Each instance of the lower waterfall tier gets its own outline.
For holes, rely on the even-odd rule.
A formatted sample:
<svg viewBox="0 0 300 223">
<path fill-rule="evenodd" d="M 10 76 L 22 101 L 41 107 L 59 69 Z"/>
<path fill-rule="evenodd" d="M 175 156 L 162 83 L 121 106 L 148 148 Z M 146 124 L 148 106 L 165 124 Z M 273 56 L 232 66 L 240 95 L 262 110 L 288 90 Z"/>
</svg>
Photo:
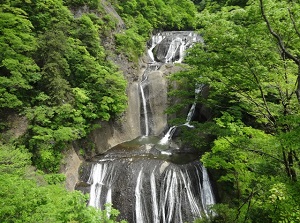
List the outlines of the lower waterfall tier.
<svg viewBox="0 0 300 223">
<path fill-rule="evenodd" d="M 197 218 L 208 214 L 210 205 L 215 203 L 212 190 L 206 170 L 198 160 L 197 156 L 191 153 L 185 154 L 176 149 L 157 144 L 158 139 L 149 138 L 140 138 L 133 141 L 121 144 L 114 148 L 105 155 L 98 157 L 98 161 L 91 163 L 89 179 L 85 180 L 89 186 L 90 198 L 89 205 L 103 209 L 105 203 L 112 203 L 115 208 L 121 211 L 120 217 L 130 222 L 143 223 L 160 223 L 158 222 L 173 223 L 190 222 Z M 169 149 L 167 153 L 165 149 Z"/>
</svg>

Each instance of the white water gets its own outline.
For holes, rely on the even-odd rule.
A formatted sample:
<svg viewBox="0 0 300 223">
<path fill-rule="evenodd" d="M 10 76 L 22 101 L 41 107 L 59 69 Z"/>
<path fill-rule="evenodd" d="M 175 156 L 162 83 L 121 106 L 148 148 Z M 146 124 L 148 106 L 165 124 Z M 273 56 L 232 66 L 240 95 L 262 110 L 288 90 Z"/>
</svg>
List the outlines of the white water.
<svg viewBox="0 0 300 223">
<path fill-rule="evenodd" d="M 186 47 L 187 49 L 186 43 L 183 43 L 183 40 L 181 46 L 180 44 L 179 58 L 176 62 L 175 60 L 175 63 L 182 63 L 185 53 Z"/>
<path fill-rule="evenodd" d="M 164 145 L 168 144 L 169 141 L 172 137 L 177 127 L 178 126 L 172 126 L 165 135 L 159 142 L 159 144 Z"/>
<path fill-rule="evenodd" d="M 145 131 L 145 136 L 148 136 L 149 134 L 149 125 L 148 116 L 147 105 L 145 96 L 142 84 L 141 82 L 140 86 L 140 90 L 142 98 L 143 109 L 144 113 L 144 117 Z"/>
<path fill-rule="evenodd" d="M 152 36 L 151 41 L 151 46 L 148 50 L 148 54 L 152 61 L 152 62 L 156 62 L 155 61 L 153 53 L 153 50 L 157 44 L 158 45 L 165 37 L 166 36 L 162 36 L 159 32 L 157 35 Z"/>
<path fill-rule="evenodd" d="M 136 222 L 143 223 L 144 221 L 143 214 L 144 212 L 142 202 L 142 195 L 141 197 L 142 189 L 142 177 L 143 169 L 141 169 L 138 176 L 135 191 L 135 195 L 136 201 L 135 208 L 136 218 Z"/>
<path fill-rule="evenodd" d="M 106 176 L 107 172 L 107 166 L 104 162 L 103 164 L 98 164 L 93 166 L 89 181 L 88 182 L 88 183 L 92 183 L 91 187 L 90 194 L 89 206 L 92 206 L 98 208 L 102 208 L 103 203 L 102 205 L 100 202 L 100 196 L 102 192 L 102 190 L 104 178 Z M 93 183 L 96 182 L 98 183 Z"/>
<path fill-rule="evenodd" d="M 203 87 L 203 85 L 196 85 L 195 92 L 195 98 L 194 102 L 191 107 L 189 111 L 186 119 L 186 123 L 183 125 L 189 126 L 187 127 L 192 127 L 194 126 L 190 125 L 190 122 L 194 114 L 197 102 L 197 101 L 199 94 L 201 91 Z"/>
<path fill-rule="evenodd" d="M 128 222 L 145 223 L 178 223 L 191 222 L 195 219 L 210 214 L 209 210 L 209 206 L 215 203 L 214 197 L 206 169 L 198 162 L 177 165 L 170 162 L 152 158 L 151 156 L 140 159 L 136 157 L 128 152 L 124 158 L 122 154 L 119 158 L 115 153 L 106 155 L 112 157 L 109 160 L 105 157 L 92 166 L 91 174 L 88 183 L 91 183 L 90 192 L 90 200 L 89 205 L 99 208 L 103 208 L 106 202 L 112 202 L 115 208 L 119 209 L 127 218 L 135 217 Z"/>
<path fill-rule="evenodd" d="M 185 124 L 182 124 L 191 128 L 194 126 L 190 125 L 190 122 L 194 114 L 197 102 L 197 100 L 198 96 L 201 91 L 203 87 L 202 85 L 196 85 L 195 94 L 195 98 L 194 102 L 191 107 L 188 113 Z M 164 136 L 159 142 L 161 145 L 165 145 L 169 143 L 169 142 L 172 138 L 172 137 L 178 126 L 171 126 L 168 131 Z"/>
<path fill-rule="evenodd" d="M 150 177 L 151 191 L 152 204 L 153 212 L 153 223 L 159 223 L 159 216 L 158 207 L 157 196 L 157 192 L 155 176 L 155 172 L 153 172 L 157 169 L 153 169 L 153 170 Z"/>
<path fill-rule="evenodd" d="M 212 190 L 212 186 L 211 186 L 207 171 L 207 170 L 203 165 L 202 168 L 202 173 L 203 183 L 202 198 L 203 206 L 207 208 L 204 208 L 205 214 L 208 215 L 209 213 L 209 207 L 214 204 L 216 203 Z"/>
<path fill-rule="evenodd" d="M 169 45 L 163 61 L 155 61 L 153 53 L 153 49 L 159 44 L 166 38 L 170 38 L 174 34 L 171 32 L 163 32 L 152 36 L 151 41 L 151 45 L 148 49 L 148 55 L 151 62 L 146 69 L 142 77 L 143 79 L 140 84 L 140 89 L 142 100 L 142 105 L 144 116 L 144 127 L 145 129 L 144 136 L 149 136 L 150 132 L 149 116 L 150 114 L 147 108 L 147 101 L 144 89 L 147 85 L 148 77 L 153 69 L 153 65 L 155 65 L 155 70 L 159 69 L 163 63 L 172 63 L 173 61 L 176 63 L 182 63 L 186 49 L 196 42 L 202 41 L 200 37 L 192 32 L 186 32 L 184 35 L 183 32 L 176 32 L 177 34 L 172 39 L 167 41 Z M 162 139 L 162 144 L 167 144 L 170 138 Z M 189 127 L 188 123 L 185 124 Z M 180 57 L 177 59 L 176 61 L 176 57 Z M 168 137 L 172 138 L 172 135 Z"/>
<path fill-rule="evenodd" d="M 179 49 L 182 44 L 183 46 L 182 41 L 182 39 L 178 37 L 173 40 L 172 41 L 170 44 L 169 48 L 165 57 L 166 64 L 167 63 L 172 62 L 175 57 L 176 51 L 177 53 L 178 47 Z"/>
</svg>

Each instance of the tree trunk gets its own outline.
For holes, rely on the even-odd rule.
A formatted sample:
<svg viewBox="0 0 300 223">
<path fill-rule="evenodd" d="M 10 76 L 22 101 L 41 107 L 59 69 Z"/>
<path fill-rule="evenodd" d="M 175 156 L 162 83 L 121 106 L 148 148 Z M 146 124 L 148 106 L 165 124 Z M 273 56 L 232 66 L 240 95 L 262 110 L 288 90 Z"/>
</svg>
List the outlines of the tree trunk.
<svg viewBox="0 0 300 223">
<path fill-rule="evenodd" d="M 300 64 L 298 64 L 298 72 L 297 83 L 297 87 L 295 92 L 299 103 L 300 105 Z"/>
<path fill-rule="evenodd" d="M 288 161 L 289 169 L 290 177 L 292 181 L 297 181 L 297 177 L 296 172 L 293 166 L 294 164 L 293 155 L 293 151 L 289 151 L 288 154 Z"/>
</svg>

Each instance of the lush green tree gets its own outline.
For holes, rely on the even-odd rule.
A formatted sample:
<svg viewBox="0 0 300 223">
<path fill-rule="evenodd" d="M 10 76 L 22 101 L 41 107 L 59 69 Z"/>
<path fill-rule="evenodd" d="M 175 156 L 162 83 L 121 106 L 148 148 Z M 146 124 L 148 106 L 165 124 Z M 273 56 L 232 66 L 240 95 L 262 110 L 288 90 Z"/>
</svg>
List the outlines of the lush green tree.
<svg viewBox="0 0 300 223">
<path fill-rule="evenodd" d="M 227 111 L 248 124 L 275 135 L 280 139 L 282 137 L 293 138 L 293 134 L 298 134 L 299 128 L 294 124 L 299 118 L 299 106 L 295 92 L 295 86 L 297 82 L 298 68 L 294 61 L 283 57 L 269 31 L 261 16 L 260 8 L 258 4 L 254 4 L 244 9 L 240 8 L 225 8 L 219 13 L 210 14 L 207 10 L 203 11 L 201 23 L 205 28 L 202 30 L 205 40 L 204 46 L 200 44 L 191 51 L 186 61 L 192 65 L 192 69 L 186 73 L 190 76 L 183 76 L 188 79 L 194 78 L 192 83 L 198 82 L 208 84 L 211 88 L 209 97 L 207 101 L 210 105 L 219 106 L 219 111 Z M 293 150 L 291 146 L 287 144 L 287 138 L 282 145 L 282 151 L 289 151 Z M 288 175 L 292 176 L 290 170 L 287 171 Z M 286 163 L 286 169 L 291 164 Z M 284 155 L 282 160 L 286 161 Z"/>
<path fill-rule="evenodd" d="M 69 101 L 71 98 L 71 89 L 69 83 L 65 78 L 70 75 L 70 68 L 67 60 L 65 56 L 67 49 L 67 38 L 66 34 L 63 30 L 65 26 L 56 25 L 52 30 L 48 30 L 44 33 L 39 36 L 39 47 L 37 52 L 38 54 L 37 62 L 41 68 L 41 72 L 43 79 L 38 83 L 38 87 L 48 95 L 50 96 L 49 99 L 52 104 L 62 104 L 66 101 Z"/>
<path fill-rule="evenodd" d="M 41 173 L 33 171 L 33 167 L 30 167 L 30 153 L 24 148 L 20 148 L 10 145 L 4 145 L 0 144 L 0 194 L 1 198 L 0 217 L 0 221 L 4 223 L 27 222 L 84 222 L 88 223 L 95 222 L 103 222 L 112 223 L 117 222 L 118 211 L 109 206 L 103 211 L 97 210 L 92 207 L 87 207 L 86 204 L 88 198 L 79 191 L 71 192 L 66 191 L 61 183 L 63 178 L 58 175 L 45 175 Z"/>
<path fill-rule="evenodd" d="M 4 110 L 10 108 L 16 108 L 29 118 L 30 126 L 23 142 L 33 154 L 32 159 L 38 168 L 52 172 L 58 171 L 63 151 L 68 143 L 86 136 L 93 127 L 93 121 L 97 119 L 108 121 L 124 111 L 126 107 L 126 96 L 125 92 L 126 82 L 123 76 L 113 64 L 106 60 L 107 53 L 101 44 L 100 35 L 103 35 L 102 29 L 108 16 L 89 13 L 75 19 L 68 8 L 64 5 L 62 0 L 32 1 L 7 0 L 1 7 L 1 47 L 2 51 L 0 69 L 1 73 L 0 94 L 0 106 Z M 76 4 L 86 4 L 93 3 L 93 1 L 84 1 Z M 105 22 L 101 19 L 105 17 Z"/>
<path fill-rule="evenodd" d="M 28 103 L 26 95 L 33 86 L 32 85 L 40 79 L 40 75 L 38 72 L 38 67 L 35 62 L 31 57 L 36 48 L 37 44 L 32 32 L 33 26 L 26 16 L 26 12 L 18 8 L 14 8 L 7 5 L 1 5 L 0 10 L 0 48 L 1 52 L 0 57 L 0 108 L 20 108 L 24 103 Z"/>
<path fill-rule="evenodd" d="M 300 20 L 296 13 L 297 7 L 293 1 L 251 1 L 247 7 L 242 8 L 234 6 L 223 7 L 218 12 L 214 6 L 211 11 L 208 6 L 199 17 L 199 26 L 203 27 L 200 32 L 204 39 L 204 44 L 199 44 L 191 50 L 185 60 L 189 65 L 188 70 L 174 75 L 174 79 L 179 80 L 179 84 L 187 89 L 191 89 L 195 83 L 205 84 L 210 88 L 208 97 L 199 99 L 199 101 L 212 109 L 213 116 L 218 118 L 211 122 L 211 127 L 206 130 L 207 134 L 215 135 L 211 151 L 203 156 L 202 160 L 206 166 L 217 169 L 219 174 L 218 179 L 223 189 L 223 199 L 229 204 L 227 213 L 232 213 L 233 222 L 298 222 L 297 216 L 291 214 L 290 209 L 299 214 L 298 200 L 294 196 L 292 190 L 296 188 L 299 170 L 299 150 L 300 146 L 298 138 L 300 131 L 298 124 L 300 120 L 298 93 L 299 62 L 298 58 L 299 40 L 298 29 Z M 221 214 L 210 221 L 217 222 L 226 222 Z M 217 210 L 223 213 L 225 206 Z M 184 97 L 195 98 L 186 93 Z M 182 90 L 174 93 L 180 94 Z"/>
</svg>

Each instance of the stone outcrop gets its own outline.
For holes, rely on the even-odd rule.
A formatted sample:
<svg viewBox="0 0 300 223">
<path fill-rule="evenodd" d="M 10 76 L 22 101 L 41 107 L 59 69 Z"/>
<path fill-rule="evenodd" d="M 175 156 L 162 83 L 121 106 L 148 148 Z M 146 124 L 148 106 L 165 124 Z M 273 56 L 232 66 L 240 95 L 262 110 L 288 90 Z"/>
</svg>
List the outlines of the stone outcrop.
<svg viewBox="0 0 300 223">
<path fill-rule="evenodd" d="M 95 145 L 95 149 L 94 154 L 90 154 L 92 155 L 101 154 L 105 152 L 114 146 L 121 143 L 126 141 L 131 140 L 141 135 L 140 128 L 140 102 L 139 97 L 138 82 L 129 83 L 127 91 L 128 99 L 128 106 L 122 117 L 117 120 L 113 122 L 99 122 L 101 128 L 96 129 L 91 133 L 89 138 L 93 141 Z"/>
<path fill-rule="evenodd" d="M 78 181 L 78 179 L 79 175 L 78 170 L 82 162 L 72 146 L 70 146 L 65 152 L 62 164 L 63 163 L 60 168 L 60 172 L 65 174 L 66 176 L 66 180 L 65 185 L 66 189 L 70 191 L 74 190 L 75 186 Z"/>
<path fill-rule="evenodd" d="M 152 49 L 156 57 L 161 58 L 159 61 L 152 61 L 152 56 L 146 54 L 140 59 L 138 67 L 135 69 L 129 69 L 116 61 L 120 66 L 128 82 L 127 92 L 128 98 L 128 106 L 121 118 L 112 122 L 99 122 L 101 128 L 95 130 L 91 133 L 89 138 L 94 144 L 94 150 L 87 156 L 90 157 L 99 154 L 105 153 L 106 151 L 120 143 L 134 139 L 143 134 L 141 128 L 141 118 L 143 111 L 141 103 L 140 83 L 147 75 L 147 99 L 149 108 L 148 112 L 150 117 L 151 133 L 153 135 L 161 135 L 167 126 L 167 115 L 164 113 L 168 106 L 168 98 L 167 94 L 168 88 L 168 82 L 166 76 L 182 69 L 182 68 L 179 64 L 167 63 L 163 58 L 168 58 L 169 62 L 177 60 L 178 62 L 184 56 L 182 51 L 189 47 L 195 42 L 202 41 L 201 37 L 193 32 L 189 31 L 176 31 L 174 32 L 164 32 L 157 34 L 156 38 L 152 38 L 152 43 L 149 44 Z M 149 64 L 153 67 L 157 66 L 157 69 L 148 71 Z M 173 45 L 176 49 L 172 49 Z M 177 53 L 171 53 L 172 51 Z M 143 72 L 149 72 L 146 74 Z"/>
<path fill-rule="evenodd" d="M 153 128 L 152 130 L 154 135 L 160 135 L 163 131 L 167 125 L 167 114 L 166 116 L 165 111 L 167 108 L 167 83 L 166 79 L 161 71 L 154 71 L 149 74 L 149 86 L 148 84 L 149 90 L 149 100 L 152 116 L 153 124 Z"/>
</svg>

